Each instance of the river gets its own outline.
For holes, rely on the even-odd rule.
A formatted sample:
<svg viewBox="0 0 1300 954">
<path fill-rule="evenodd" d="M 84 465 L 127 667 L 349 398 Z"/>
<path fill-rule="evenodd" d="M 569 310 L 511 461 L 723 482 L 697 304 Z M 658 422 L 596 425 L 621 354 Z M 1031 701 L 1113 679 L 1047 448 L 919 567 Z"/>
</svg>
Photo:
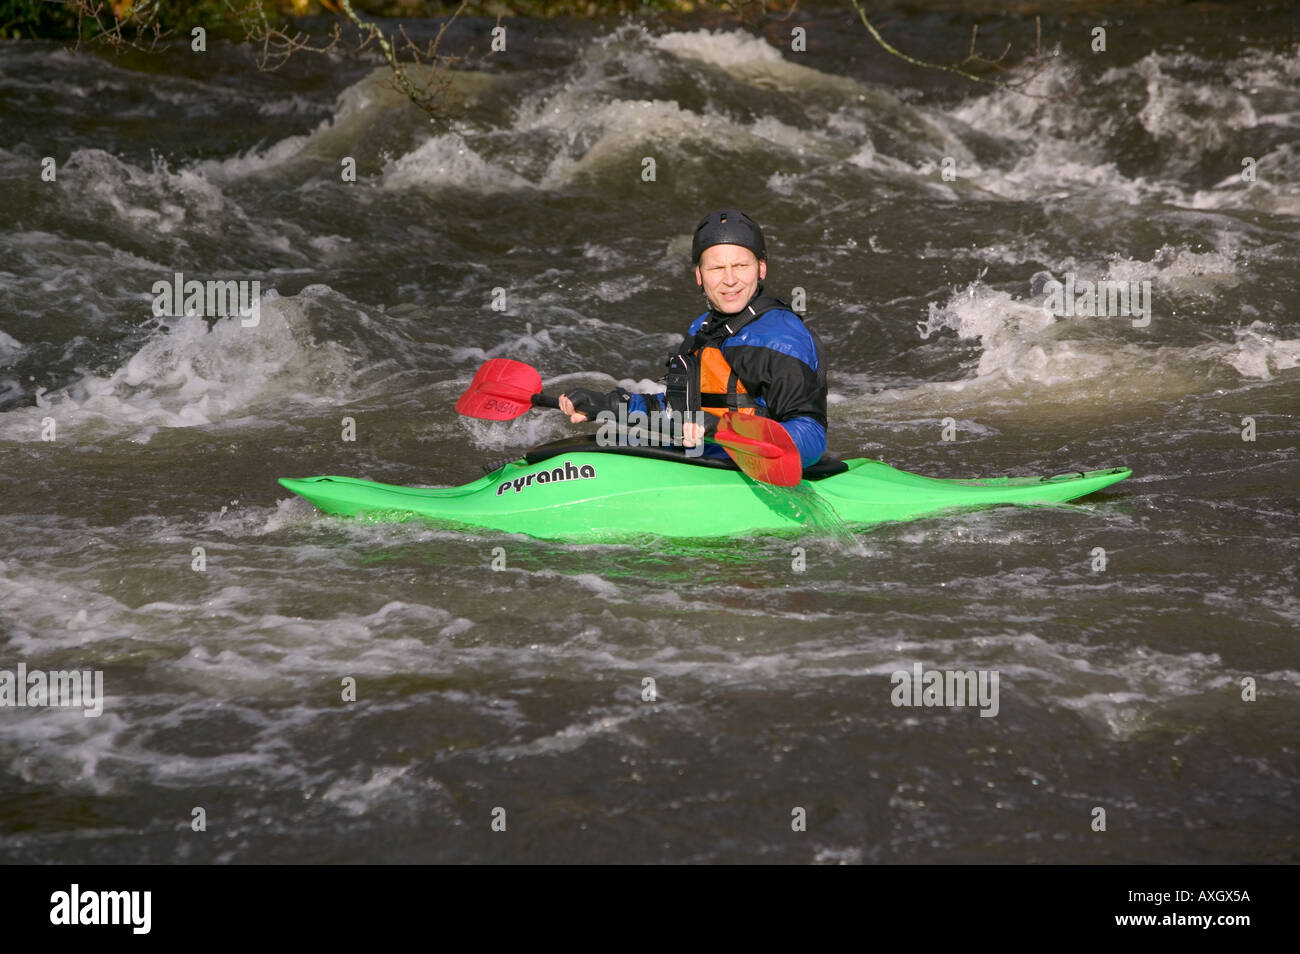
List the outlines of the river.
<svg viewBox="0 0 1300 954">
<path fill-rule="evenodd" d="M 912 66 L 880 50 L 851 12 L 800 13 L 808 50 L 790 50 L 790 22 L 746 31 L 704 20 L 508 22 L 507 48 L 454 74 L 461 114 L 432 120 L 391 89 L 376 59 L 300 54 L 272 75 L 230 44 L 122 56 L 31 40 L 0 45 L 0 670 L 101 671 L 104 709 L 0 706 L 0 860 L 67 863 L 428 862 L 1294 862 L 1300 796 L 1300 460 L 1300 52 L 1288 6 L 1202 5 L 1043 21 L 1043 61 L 1002 75 L 1033 95 Z M 421 523 L 376 523 L 325 516 L 277 486 L 276 477 L 342 473 L 396 484 L 459 485 L 534 444 L 578 431 L 554 411 L 493 424 L 458 417 L 454 402 L 486 357 L 511 357 L 537 366 L 548 387 L 655 388 L 667 350 L 703 308 L 689 270 L 690 231 L 705 212 L 741 207 L 766 230 L 770 293 L 803 296 L 830 363 L 829 447 L 930 476 L 975 477 L 1129 466 L 1132 478 L 1068 506 L 985 510 L 792 538 L 563 544 Z M 259 282 L 259 318 L 154 315 L 152 287 L 174 277 Z M 998 708 L 894 705 L 894 673 L 922 669 L 997 672 Z M 1046 283 L 1068 279 L 1146 287 L 1150 320 L 1047 314 Z M 926 59 L 954 62 L 968 53 L 970 18 L 931 12 L 880 19 L 891 44 Z M 1033 18 L 984 19 L 979 49 L 1033 52 Z M 448 49 L 484 49 L 494 21 L 463 19 L 448 33 Z M 1107 52 L 1092 52 L 1092 26 L 1106 25 Z"/>
</svg>

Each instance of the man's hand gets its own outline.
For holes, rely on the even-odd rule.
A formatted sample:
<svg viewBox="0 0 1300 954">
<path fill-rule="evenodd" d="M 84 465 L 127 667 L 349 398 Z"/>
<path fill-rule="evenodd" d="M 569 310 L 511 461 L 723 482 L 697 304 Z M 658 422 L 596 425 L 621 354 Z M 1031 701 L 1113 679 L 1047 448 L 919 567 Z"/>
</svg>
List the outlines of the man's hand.
<svg viewBox="0 0 1300 954">
<path fill-rule="evenodd" d="M 619 389 L 604 394 L 590 389 L 578 388 L 569 391 L 559 397 L 560 410 L 569 416 L 571 423 L 582 423 L 602 411 L 616 413 L 619 404 L 629 399 L 630 395 Z"/>
<path fill-rule="evenodd" d="M 683 444 L 688 447 L 692 447 L 703 440 L 706 430 L 704 425 L 693 422 L 684 422 L 682 426 L 683 436 Z"/>
<path fill-rule="evenodd" d="M 577 412 L 572 402 L 566 393 L 559 396 L 558 402 L 561 411 L 567 415 L 572 423 L 580 423 L 587 420 L 586 414 Z"/>
</svg>

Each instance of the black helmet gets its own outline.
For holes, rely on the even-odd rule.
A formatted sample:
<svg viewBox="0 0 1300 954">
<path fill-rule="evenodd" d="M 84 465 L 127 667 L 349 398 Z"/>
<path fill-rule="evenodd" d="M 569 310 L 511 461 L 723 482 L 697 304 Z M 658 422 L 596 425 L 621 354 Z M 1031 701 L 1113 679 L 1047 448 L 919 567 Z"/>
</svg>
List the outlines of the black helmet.
<svg viewBox="0 0 1300 954">
<path fill-rule="evenodd" d="M 721 244 L 733 244 L 749 249 L 760 260 L 766 260 L 765 242 L 760 228 L 749 216 L 738 210 L 728 209 L 712 213 L 700 222 L 695 231 L 692 246 L 692 262 L 698 264 L 704 249 Z"/>
</svg>

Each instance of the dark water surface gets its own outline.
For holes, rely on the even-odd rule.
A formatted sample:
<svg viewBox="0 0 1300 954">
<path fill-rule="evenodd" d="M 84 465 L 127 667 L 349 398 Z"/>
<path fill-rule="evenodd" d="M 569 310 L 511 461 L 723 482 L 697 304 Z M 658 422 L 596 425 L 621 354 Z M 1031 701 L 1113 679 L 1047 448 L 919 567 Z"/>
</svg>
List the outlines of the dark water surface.
<svg viewBox="0 0 1300 954">
<path fill-rule="evenodd" d="M 1300 548 L 1300 57 L 1292 7 L 1200 6 L 1043 24 L 1046 58 L 1028 97 L 913 68 L 879 51 L 849 13 L 808 18 L 809 52 L 788 52 L 788 23 L 761 34 L 684 24 L 510 23 L 508 52 L 456 77 L 465 115 L 433 122 L 391 90 L 375 62 L 304 56 L 265 76 L 237 49 L 116 57 L 29 41 L 0 47 L 0 669 L 102 669 L 107 699 L 98 719 L 70 709 L 0 707 L 0 860 L 49 862 L 285 861 L 1278 862 L 1298 859 Z M 1026 474 L 1127 465 L 1135 476 L 1072 507 L 983 511 L 796 539 L 582 546 L 323 516 L 276 485 L 275 477 L 346 473 L 397 484 L 460 484 L 534 443 L 574 431 L 553 412 L 495 425 L 458 418 L 453 402 L 487 356 L 534 363 L 550 388 L 654 384 L 665 351 L 702 307 L 687 268 L 691 227 L 723 204 L 742 207 L 764 225 L 772 258 L 767 288 L 785 297 L 798 285 L 831 360 L 830 447 L 932 476 Z M 261 321 L 152 316 L 152 285 L 175 274 L 262 282 Z M 1151 322 L 1047 315 L 1042 282 L 1067 276 L 1151 283 Z M 998 672 L 1000 709 L 894 707 L 890 674 L 914 666 Z M 971 22 L 955 15 L 891 15 L 886 30 L 898 45 L 945 62 L 966 55 Z M 983 25 L 988 51 L 1033 49 L 1032 18 Z M 450 42 L 482 49 L 491 21 L 466 21 Z M 1090 52 L 1089 29 L 1104 22 L 1109 52 Z M 57 160 L 56 182 L 40 180 L 43 156 Z M 349 155 L 358 181 L 339 181 Z"/>
</svg>

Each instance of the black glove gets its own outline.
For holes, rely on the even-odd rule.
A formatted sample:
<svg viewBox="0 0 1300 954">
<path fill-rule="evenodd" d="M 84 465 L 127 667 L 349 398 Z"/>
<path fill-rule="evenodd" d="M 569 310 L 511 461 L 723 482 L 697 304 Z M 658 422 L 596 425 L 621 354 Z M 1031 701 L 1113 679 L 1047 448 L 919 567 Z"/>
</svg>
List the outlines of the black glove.
<svg viewBox="0 0 1300 954">
<path fill-rule="evenodd" d="M 573 404 L 576 412 L 585 414 L 589 420 L 595 420 L 597 414 L 603 410 L 617 415 L 619 405 L 628 401 L 630 396 L 626 391 L 619 389 L 603 394 L 590 389 L 582 388 L 569 390 L 565 395 Z"/>
</svg>

